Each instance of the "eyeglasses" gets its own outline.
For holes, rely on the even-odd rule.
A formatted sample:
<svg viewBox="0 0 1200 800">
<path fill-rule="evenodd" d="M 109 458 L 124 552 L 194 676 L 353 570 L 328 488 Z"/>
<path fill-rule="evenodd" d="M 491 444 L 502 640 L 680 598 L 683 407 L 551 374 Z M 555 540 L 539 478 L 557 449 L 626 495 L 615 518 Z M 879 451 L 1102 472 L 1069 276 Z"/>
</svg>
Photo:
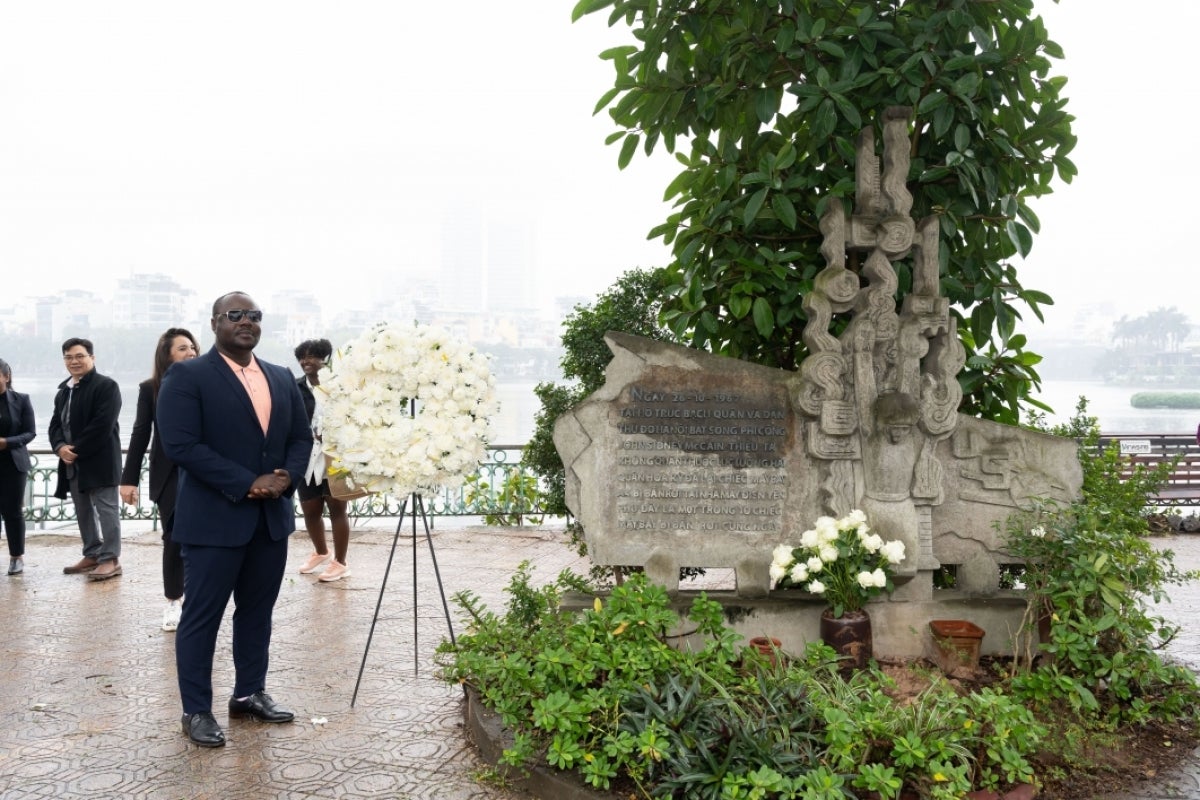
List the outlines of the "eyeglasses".
<svg viewBox="0 0 1200 800">
<path fill-rule="evenodd" d="M 254 323 L 258 323 L 262 321 L 264 313 L 260 310 L 233 309 L 219 314 L 215 318 L 226 317 L 230 323 L 238 323 L 244 318 Z"/>
<path fill-rule="evenodd" d="M 85 353 L 86 354 L 64 354 L 63 360 L 67 362 L 82 362 L 91 356 Z"/>
</svg>

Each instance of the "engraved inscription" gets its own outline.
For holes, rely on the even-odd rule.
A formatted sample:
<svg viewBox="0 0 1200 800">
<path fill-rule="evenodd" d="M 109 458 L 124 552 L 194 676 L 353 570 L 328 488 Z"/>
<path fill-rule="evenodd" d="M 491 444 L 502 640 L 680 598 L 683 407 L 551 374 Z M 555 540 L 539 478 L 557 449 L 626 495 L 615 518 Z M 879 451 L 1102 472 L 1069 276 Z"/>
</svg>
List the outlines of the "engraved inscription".
<svg viewBox="0 0 1200 800">
<path fill-rule="evenodd" d="M 769 389 L 750 394 L 729 388 L 664 389 L 648 385 L 630 385 L 612 409 L 610 419 L 617 434 L 615 516 L 618 529 L 635 531 L 738 532 L 780 532 L 788 495 L 787 448 L 791 418 L 782 391 Z"/>
</svg>

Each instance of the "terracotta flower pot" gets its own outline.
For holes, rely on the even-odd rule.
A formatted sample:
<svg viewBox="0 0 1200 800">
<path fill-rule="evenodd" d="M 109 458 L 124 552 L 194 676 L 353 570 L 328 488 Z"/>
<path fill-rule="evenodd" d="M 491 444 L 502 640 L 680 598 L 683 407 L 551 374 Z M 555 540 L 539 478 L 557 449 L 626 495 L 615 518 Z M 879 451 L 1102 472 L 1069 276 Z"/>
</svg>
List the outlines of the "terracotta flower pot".
<svg viewBox="0 0 1200 800">
<path fill-rule="evenodd" d="M 783 657 L 780 652 L 781 640 L 774 637 L 754 637 L 749 640 L 749 646 L 755 649 L 772 664 L 776 664 Z"/>
<path fill-rule="evenodd" d="M 839 618 L 834 617 L 831 609 L 825 609 L 820 620 L 820 634 L 822 641 L 834 649 L 842 660 L 842 667 L 848 669 L 863 669 L 873 656 L 872 634 L 870 618 L 866 611 L 847 611 Z"/>
</svg>

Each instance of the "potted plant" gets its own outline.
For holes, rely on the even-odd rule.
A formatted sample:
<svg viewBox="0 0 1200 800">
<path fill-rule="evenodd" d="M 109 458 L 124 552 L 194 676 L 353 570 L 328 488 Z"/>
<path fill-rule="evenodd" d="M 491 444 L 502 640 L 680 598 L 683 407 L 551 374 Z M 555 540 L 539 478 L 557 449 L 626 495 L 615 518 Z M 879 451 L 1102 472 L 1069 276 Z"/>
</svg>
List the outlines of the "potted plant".
<svg viewBox="0 0 1200 800">
<path fill-rule="evenodd" d="M 774 549 L 770 572 L 773 588 L 794 587 L 823 597 L 829 602 L 821 617 L 821 638 L 856 667 L 864 666 L 871 655 L 870 618 L 863 606 L 880 593 L 893 591 L 892 569 L 905 559 L 905 544 L 898 540 L 886 541 L 871 531 L 864 512 L 856 509 L 837 519 L 827 516 L 818 517 L 813 527 L 801 534 L 799 546 L 784 543 Z"/>
</svg>

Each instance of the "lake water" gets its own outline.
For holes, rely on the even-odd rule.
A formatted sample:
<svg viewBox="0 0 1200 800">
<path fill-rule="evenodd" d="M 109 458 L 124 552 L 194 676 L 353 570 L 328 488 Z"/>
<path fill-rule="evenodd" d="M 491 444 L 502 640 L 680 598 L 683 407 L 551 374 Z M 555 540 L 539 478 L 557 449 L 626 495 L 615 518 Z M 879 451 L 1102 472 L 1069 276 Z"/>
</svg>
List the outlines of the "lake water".
<svg viewBox="0 0 1200 800">
<path fill-rule="evenodd" d="M 1165 409 L 1138 409 L 1130 406 L 1130 397 L 1139 392 L 1164 390 L 1162 386 L 1148 386 L 1133 387 L 1108 385 L 1100 382 L 1082 381 L 1045 382 L 1039 399 L 1056 409 L 1051 422 L 1064 421 L 1072 416 L 1079 397 L 1084 396 L 1088 401 L 1088 413 L 1098 418 L 1101 430 L 1105 434 L 1149 433 L 1194 435 L 1200 422 L 1200 409 L 1181 410 Z M 1200 391 L 1200 387 L 1181 387 L 1171 386 L 1170 391 Z"/>
<path fill-rule="evenodd" d="M 1193 434 L 1200 422 L 1200 410 L 1134 409 L 1129 403 L 1130 396 L 1140 391 L 1153 391 L 1162 387 L 1119 387 L 1091 381 L 1059 381 L 1045 383 L 1040 399 L 1056 409 L 1051 422 L 1064 421 L 1072 415 L 1078 398 L 1085 395 L 1089 402 L 1089 413 L 1099 417 L 1102 432 L 1107 434 L 1130 433 Z M 534 426 L 534 417 L 541 405 L 533 392 L 536 382 L 500 383 L 497 388 L 501 403 L 500 415 L 494 422 L 495 433 L 492 443 L 507 445 L 525 444 L 531 436 Z M 49 448 L 46 432 L 53 407 L 53 399 L 59 379 L 25 378 L 18 377 L 14 388 L 31 395 L 37 419 L 39 435 L 31 447 L 38 449 Z M 123 443 L 128 441 L 136 412 L 138 378 L 120 379 L 123 401 L 120 424 Z M 1178 391 L 1200 391 L 1200 387 L 1172 388 Z"/>
</svg>

